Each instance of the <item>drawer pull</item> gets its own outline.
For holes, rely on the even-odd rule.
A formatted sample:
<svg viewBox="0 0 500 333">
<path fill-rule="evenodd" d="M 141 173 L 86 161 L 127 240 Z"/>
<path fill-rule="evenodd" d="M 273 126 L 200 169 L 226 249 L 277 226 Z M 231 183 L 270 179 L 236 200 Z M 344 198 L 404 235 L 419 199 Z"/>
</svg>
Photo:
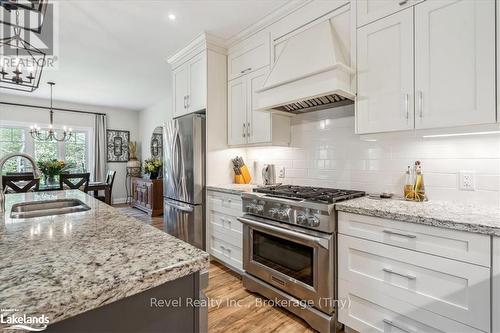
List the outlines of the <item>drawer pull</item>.
<svg viewBox="0 0 500 333">
<path fill-rule="evenodd" d="M 408 0 L 401 0 L 403 1 L 399 1 L 399 5 L 402 6 L 408 3 Z"/>
<path fill-rule="evenodd" d="M 405 274 L 394 271 L 392 269 L 388 268 L 383 268 L 382 270 L 387 273 L 396 275 L 407 278 L 407 279 L 412 280 L 416 280 L 416 276 L 415 276 L 409 274 Z"/>
<path fill-rule="evenodd" d="M 416 235 L 401 233 L 396 232 L 389 230 L 383 230 L 383 234 L 384 233 L 392 235 L 396 235 L 408 238 L 412 238 L 413 239 L 417 237 Z"/>
<path fill-rule="evenodd" d="M 388 325 L 398 329 L 404 332 L 411 333 L 415 333 L 416 331 L 406 328 L 398 324 L 393 322 L 393 321 L 387 319 L 383 319 L 383 322 Z"/>
</svg>

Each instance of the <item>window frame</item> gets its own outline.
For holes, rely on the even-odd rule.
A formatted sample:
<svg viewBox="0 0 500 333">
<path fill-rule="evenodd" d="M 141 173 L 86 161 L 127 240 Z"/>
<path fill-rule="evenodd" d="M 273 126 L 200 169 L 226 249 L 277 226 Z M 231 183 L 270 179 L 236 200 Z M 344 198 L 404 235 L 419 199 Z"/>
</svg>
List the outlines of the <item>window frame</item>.
<svg viewBox="0 0 500 333">
<path fill-rule="evenodd" d="M 25 122 L 9 121 L 2 121 L 0 128 L 19 128 L 23 130 L 23 152 L 28 154 L 35 157 L 34 144 L 34 140 L 29 133 L 31 124 Z M 85 164 L 89 172 L 93 175 L 93 158 L 94 148 L 92 143 L 93 133 L 93 128 L 89 127 L 72 126 L 74 133 L 85 133 L 85 145 L 86 149 L 85 160 Z M 57 142 L 57 159 L 65 159 L 65 142 Z M 48 128 L 48 124 L 40 124 L 41 129 Z M 21 166 L 19 161 L 17 167 L 20 168 Z M 62 128 L 54 128 L 57 130 L 62 130 Z"/>
</svg>

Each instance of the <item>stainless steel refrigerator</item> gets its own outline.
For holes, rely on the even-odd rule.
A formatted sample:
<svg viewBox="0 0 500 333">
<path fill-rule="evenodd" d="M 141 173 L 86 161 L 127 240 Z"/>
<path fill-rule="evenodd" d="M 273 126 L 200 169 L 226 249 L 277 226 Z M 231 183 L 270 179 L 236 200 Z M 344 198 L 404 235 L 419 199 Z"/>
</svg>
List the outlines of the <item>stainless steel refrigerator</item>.
<svg viewBox="0 0 500 333">
<path fill-rule="evenodd" d="M 189 243 L 201 249 L 206 250 L 205 237 L 206 233 L 205 218 L 205 114 L 189 114 L 170 121 L 164 125 L 163 134 L 164 164 L 163 168 L 164 178 L 164 222 L 168 233 Z"/>
</svg>

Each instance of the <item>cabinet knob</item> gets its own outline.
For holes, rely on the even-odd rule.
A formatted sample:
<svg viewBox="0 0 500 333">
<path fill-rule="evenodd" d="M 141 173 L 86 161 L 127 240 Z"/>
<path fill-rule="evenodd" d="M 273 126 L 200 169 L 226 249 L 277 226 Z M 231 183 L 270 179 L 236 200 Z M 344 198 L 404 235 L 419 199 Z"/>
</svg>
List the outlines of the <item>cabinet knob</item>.
<svg viewBox="0 0 500 333">
<path fill-rule="evenodd" d="M 399 5 L 402 6 L 408 3 L 408 0 L 403 0 L 399 2 Z"/>
<path fill-rule="evenodd" d="M 243 123 L 243 127 L 242 136 L 244 139 L 246 136 L 246 123 Z"/>
</svg>

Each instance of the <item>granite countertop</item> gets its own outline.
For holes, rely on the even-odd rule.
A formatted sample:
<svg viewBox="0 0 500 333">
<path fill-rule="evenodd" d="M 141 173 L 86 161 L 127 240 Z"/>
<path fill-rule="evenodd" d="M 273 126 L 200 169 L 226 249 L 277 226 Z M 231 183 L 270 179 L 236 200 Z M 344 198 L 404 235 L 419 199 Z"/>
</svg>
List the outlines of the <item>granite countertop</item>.
<svg viewBox="0 0 500 333">
<path fill-rule="evenodd" d="M 260 185 L 249 184 L 223 184 L 219 185 L 207 185 L 207 190 L 220 192 L 239 195 L 244 192 L 252 192 L 254 188 L 260 187 L 258 186 Z"/>
<path fill-rule="evenodd" d="M 209 259 L 208 254 L 149 225 L 122 214 L 117 210 L 77 190 L 45 192 L 6 195 L 6 213 L 0 213 L 0 309 L 17 309 L 16 315 L 38 316 L 45 315 L 53 323 L 102 306 L 207 268 Z M 9 217 L 12 205 L 19 202 L 56 199 L 71 198 L 79 199 L 90 207 L 90 211 L 62 215 L 24 219 L 13 219 Z"/>
<path fill-rule="evenodd" d="M 458 204 L 453 202 L 439 201 L 416 202 L 408 201 L 401 199 L 384 199 L 380 200 L 363 197 L 342 202 L 336 204 L 336 209 L 340 211 L 371 216 L 427 225 L 477 233 L 500 236 L 500 208 L 468 204 Z"/>
</svg>

